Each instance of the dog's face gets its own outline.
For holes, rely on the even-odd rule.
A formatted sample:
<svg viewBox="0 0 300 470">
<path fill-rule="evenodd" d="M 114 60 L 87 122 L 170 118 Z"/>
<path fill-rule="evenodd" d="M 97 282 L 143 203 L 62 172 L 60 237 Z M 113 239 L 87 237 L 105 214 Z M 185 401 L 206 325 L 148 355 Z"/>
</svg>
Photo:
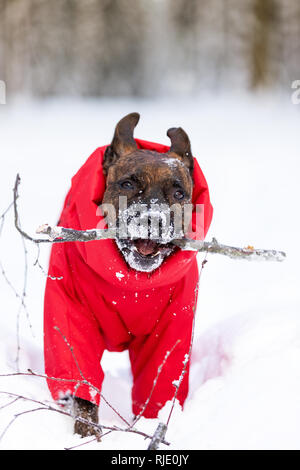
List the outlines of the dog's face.
<svg viewBox="0 0 300 470">
<path fill-rule="evenodd" d="M 175 248 L 170 241 L 178 237 L 178 219 L 182 230 L 182 211 L 178 218 L 175 214 L 179 214 L 185 204 L 191 204 L 193 184 L 192 176 L 193 170 L 193 160 L 188 135 L 180 128 L 171 128 L 167 133 L 171 140 L 171 147 L 168 153 L 163 154 L 152 151 L 138 149 L 133 136 L 133 131 L 139 119 L 137 112 L 124 117 L 117 125 L 111 145 L 107 148 L 104 156 L 103 169 L 106 176 L 106 188 L 103 200 L 104 206 L 111 205 L 114 209 L 117 218 L 112 220 L 108 210 L 105 214 L 110 226 L 116 226 L 120 229 L 122 223 L 128 230 L 128 237 L 123 236 L 119 230 L 116 242 L 128 265 L 135 270 L 146 272 L 152 272 L 161 265 L 165 258 L 171 254 Z M 174 220 L 177 221 L 175 228 Z"/>
</svg>

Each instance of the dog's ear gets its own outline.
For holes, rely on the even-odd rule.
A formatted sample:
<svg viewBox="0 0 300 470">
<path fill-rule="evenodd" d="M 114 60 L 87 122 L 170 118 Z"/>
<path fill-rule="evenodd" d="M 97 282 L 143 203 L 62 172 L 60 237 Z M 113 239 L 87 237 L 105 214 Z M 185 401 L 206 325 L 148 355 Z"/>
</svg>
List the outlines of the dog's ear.
<svg viewBox="0 0 300 470">
<path fill-rule="evenodd" d="M 103 166 L 103 170 L 106 175 L 108 171 L 108 168 L 112 165 L 121 157 L 128 155 L 134 151 L 137 150 L 137 146 L 133 136 L 133 132 L 139 120 L 140 116 L 138 113 L 130 113 L 121 119 L 116 126 L 114 136 L 111 144 L 107 147 L 104 155 Z"/>
<path fill-rule="evenodd" d="M 171 141 L 171 146 L 168 155 L 172 157 L 176 157 L 180 159 L 188 168 L 192 176 L 193 172 L 194 166 L 194 161 L 191 150 L 191 146 L 189 138 L 185 131 L 180 127 L 176 128 L 171 128 L 167 131 L 167 135 Z"/>
</svg>

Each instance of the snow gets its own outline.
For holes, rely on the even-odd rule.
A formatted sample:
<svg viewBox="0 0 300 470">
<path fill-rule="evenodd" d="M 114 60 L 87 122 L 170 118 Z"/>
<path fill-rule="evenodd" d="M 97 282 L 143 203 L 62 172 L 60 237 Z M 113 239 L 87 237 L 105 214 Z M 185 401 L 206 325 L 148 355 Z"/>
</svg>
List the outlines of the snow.
<svg viewBox="0 0 300 470">
<path fill-rule="evenodd" d="M 169 157 L 167 158 L 162 158 L 164 159 L 160 160 L 170 167 L 174 169 L 177 169 L 179 165 L 180 166 L 184 167 L 184 166 L 183 162 L 182 162 L 176 158 Z"/>
<path fill-rule="evenodd" d="M 19 207 L 22 227 L 33 235 L 36 227 L 44 223 L 55 226 L 72 176 L 95 148 L 110 141 L 115 123 L 124 115 L 133 111 L 140 111 L 141 119 L 135 133 L 137 137 L 167 144 L 166 130 L 172 126 L 182 126 L 189 135 L 193 149 L 208 181 L 214 208 L 214 218 L 207 240 L 214 236 L 223 244 L 285 250 L 288 258 L 282 263 L 237 261 L 217 255 L 208 255 L 201 277 L 190 379 L 190 392 L 183 412 L 177 404 L 174 409 L 166 437 L 174 449 L 299 449 L 300 415 L 300 364 L 299 216 L 299 106 L 292 105 L 289 96 L 237 95 L 205 96 L 191 100 L 126 100 L 46 101 L 42 103 L 19 101 L 0 106 L 0 153 L 2 161 L 0 178 L 1 214 L 12 201 L 12 190 L 17 172 L 21 175 Z M 43 290 L 46 278 L 36 261 L 38 249 L 28 242 L 28 270 L 25 302 L 29 317 L 20 307 L 20 301 L 12 287 L 21 295 L 24 287 L 24 251 L 20 237 L 13 227 L 13 215 L 11 210 L 6 216 L 0 239 L 0 262 L 10 285 L 0 272 L 1 307 L 0 326 L 0 374 L 17 372 L 17 318 L 20 317 L 19 369 L 26 372 L 28 368 L 37 373 L 43 373 L 42 331 Z M 51 411 L 36 411 L 17 417 L 0 440 L 0 449 L 63 449 L 88 442 L 72 434 L 73 424 L 70 418 Z M 131 420 L 131 376 L 127 352 L 119 353 L 105 352 L 102 363 L 106 375 L 102 393 L 125 419 Z M 31 376 L 0 377 L 0 390 L 51 403 L 51 398 L 44 379 Z M 92 442 L 77 449 L 145 449 L 148 445 L 140 435 L 112 432 L 99 443 Z M 40 406 L 19 400 L 4 408 L 12 399 L 0 393 L 0 435 L 15 415 Z M 101 422 L 106 425 L 123 425 L 120 418 L 102 401 L 100 412 Z M 141 419 L 136 426 L 144 432 L 153 433 L 159 421 Z M 50 247 L 41 246 L 39 260 L 41 267 L 46 270 Z M 168 402 L 158 418 L 166 420 L 172 404 Z M 199 254 L 199 266 L 203 258 Z"/>
<path fill-rule="evenodd" d="M 117 278 L 120 280 L 125 276 L 124 274 L 120 272 L 117 272 L 115 273 Z"/>
</svg>

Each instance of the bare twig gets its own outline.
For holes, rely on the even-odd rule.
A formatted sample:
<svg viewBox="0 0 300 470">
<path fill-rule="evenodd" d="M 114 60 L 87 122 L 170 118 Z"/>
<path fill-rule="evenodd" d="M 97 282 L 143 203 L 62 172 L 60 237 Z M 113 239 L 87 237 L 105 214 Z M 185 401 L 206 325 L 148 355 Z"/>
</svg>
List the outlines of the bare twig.
<svg viewBox="0 0 300 470">
<path fill-rule="evenodd" d="M 16 420 L 19 417 L 29 413 L 33 413 L 34 411 L 47 410 L 47 408 L 43 407 L 38 407 L 40 408 L 36 408 L 29 410 L 24 411 L 17 414 L 16 414 L 4 429 L 0 436 L 0 442 L 8 430 Z M 14 401 L 15 401 L 20 399 L 24 397 L 17 397 Z M 1 391 L 0 393 L 2 393 Z"/>
<path fill-rule="evenodd" d="M 17 348 L 16 359 L 17 369 L 19 369 L 20 342 L 20 318 L 22 310 L 24 310 L 32 335 L 34 336 L 33 331 L 32 325 L 30 320 L 29 313 L 25 304 L 26 291 L 27 287 L 28 261 L 28 254 L 24 238 L 22 236 L 22 240 L 24 255 L 24 280 L 22 292 L 23 293 L 19 294 L 8 277 L 1 262 L 0 263 L 0 269 L 4 278 L 6 282 L 13 291 L 16 297 L 20 299 L 20 303 L 19 308 L 17 314 Z M 13 201 L 2 214 L 0 217 L 1 222 L 0 227 L 0 235 L 2 234 L 5 218 L 10 209 L 15 205 L 15 201 Z M 18 225 L 20 225 L 19 220 L 18 221 Z"/>
<path fill-rule="evenodd" d="M 47 235 L 48 239 L 35 239 L 24 232 L 19 225 L 17 205 L 18 191 L 18 187 L 20 183 L 20 178 L 17 174 L 14 190 L 14 199 L 15 225 L 18 231 L 27 239 L 35 243 L 54 243 L 73 242 L 77 241 L 84 242 L 107 239 L 116 239 L 117 229 L 106 229 L 76 230 L 75 229 L 56 226 L 52 227 L 47 224 L 41 226 L 35 231 L 39 234 Z M 184 239 L 174 240 L 171 242 L 183 250 L 188 250 L 220 254 L 236 259 L 258 260 L 259 259 L 269 261 L 283 261 L 287 257 L 285 253 L 281 251 L 260 249 L 256 249 L 252 246 L 241 248 L 224 245 L 218 243 L 215 238 L 210 242 L 204 242 L 200 240 L 194 240 L 183 238 Z"/>
<path fill-rule="evenodd" d="M 22 239 L 23 248 L 24 252 L 24 273 L 23 290 L 21 296 L 21 301 L 19 309 L 17 315 L 17 353 L 16 360 L 17 368 L 19 371 L 20 349 L 21 349 L 20 342 L 20 317 L 22 309 L 24 308 L 24 309 L 29 326 L 31 332 L 34 338 L 34 336 L 33 329 L 30 318 L 29 313 L 25 305 L 25 300 L 27 287 L 28 269 L 28 252 L 27 250 L 25 241 L 23 237 L 21 237 Z"/>
<path fill-rule="evenodd" d="M 65 411 L 60 408 L 49 405 L 44 402 L 21 395 L 5 391 L 0 391 L 0 394 L 2 394 L 40 405 L 38 408 L 36 408 L 22 412 L 14 416 L 14 417 L 1 434 L 0 439 L 1 440 L 9 428 L 18 417 L 24 414 L 36 411 L 45 410 L 56 412 L 63 415 L 73 418 L 73 414 L 69 411 Z M 136 434 L 140 435 L 146 439 L 151 439 L 152 441 L 153 436 L 143 432 L 136 429 L 122 428 L 118 426 L 106 426 L 102 424 L 100 425 L 96 423 L 91 422 L 85 418 L 77 417 L 75 418 L 84 424 L 87 424 L 94 427 L 100 431 L 101 428 L 106 429 L 112 431 L 123 432 L 127 432 Z M 166 445 L 170 445 L 166 440 L 161 441 Z"/>
<path fill-rule="evenodd" d="M 5 216 L 13 206 L 14 203 L 12 201 L 3 213 L 2 213 L 0 217 L 1 219 L 5 217 Z"/>
<path fill-rule="evenodd" d="M 130 427 L 130 423 L 113 407 L 103 395 L 101 391 L 85 378 L 82 372 L 78 362 L 74 353 L 73 348 L 57 326 L 53 327 L 59 332 L 62 337 L 62 338 L 67 345 L 71 353 L 79 373 L 82 378 L 82 379 L 81 383 L 87 385 L 97 392 L 105 402 L 117 415 L 124 422 Z M 79 384 L 78 380 L 75 382 Z"/>
<path fill-rule="evenodd" d="M 200 280 L 203 269 L 207 261 L 207 252 L 201 264 L 201 269 L 199 274 L 199 278 L 195 290 L 195 298 L 193 306 L 193 319 L 191 336 L 189 350 L 184 359 L 183 363 L 183 367 L 178 381 L 172 383 L 175 387 L 175 393 L 173 397 L 171 409 L 166 423 L 160 422 L 155 432 L 152 440 L 147 450 L 157 450 L 160 444 L 165 437 L 174 408 L 178 392 L 184 377 L 186 373 L 187 366 L 190 360 L 193 345 L 195 324 L 196 310 L 197 298 Z"/>
<path fill-rule="evenodd" d="M 158 368 L 156 377 L 155 378 L 153 382 L 152 388 L 149 395 L 140 412 L 135 419 L 130 427 L 131 429 L 137 423 L 143 414 L 148 405 L 156 385 L 161 372 L 167 360 L 170 355 L 181 341 L 179 338 L 169 352 L 168 350 L 162 362 Z"/>
<path fill-rule="evenodd" d="M 3 228 L 5 217 L 6 215 L 13 206 L 14 203 L 12 201 L 7 208 L 1 215 L 0 217 L 1 221 L 0 228 L 0 235 L 1 235 Z"/>
<path fill-rule="evenodd" d="M 35 261 L 33 264 L 33 266 L 38 266 L 38 267 L 46 278 L 50 278 L 50 279 L 55 281 L 58 280 L 62 280 L 63 278 L 63 276 L 55 277 L 57 276 L 51 276 L 51 275 L 46 273 L 45 269 L 43 267 L 40 263 L 39 261 L 40 251 L 40 245 L 38 244 L 36 244 L 37 250 L 37 256 Z"/>
<path fill-rule="evenodd" d="M 100 395 L 103 400 L 115 413 L 122 421 L 130 427 L 130 423 L 124 418 L 122 416 L 108 401 L 100 390 L 91 383 L 84 378 L 82 380 L 74 379 L 70 379 L 50 376 L 33 372 L 31 369 L 28 369 L 28 372 L 20 372 L 20 371 L 13 373 L 0 374 L 0 377 L 3 377 L 32 376 L 48 380 L 60 382 L 71 383 L 78 385 L 78 387 L 82 385 L 87 385 Z"/>
<path fill-rule="evenodd" d="M 179 247 L 183 250 L 189 250 L 208 253 L 224 255 L 233 259 L 243 259 L 251 261 L 258 260 L 271 261 L 275 261 L 282 262 L 286 257 L 286 253 L 281 251 L 274 250 L 260 249 L 256 249 L 252 246 L 248 245 L 247 247 L 242 248 L 225 245 L 218 243 L 214 237 L 211 242 L 204 242 L 200 240 L 189 240 L 185 239 L 179 240 L 174 240 L 174 244 Z"/>
<path fill-rule="evenodd" d="M 17 205 L 17 200 L 19 197 L 18 192 L 18 188 L 21 180 L 19 174 L 17 174 L 14 187 L 13 190 L 13 196 L 14 216 L 14 221 L 15 227 L 22 236 L 23 237 L 28 240 L 35 243 L 48 243 L 52 241 L 45 239 L 36 239 L 32 237 L 25 232 L 21 229 L 19 221 L 19 217 Z"/>
<path fill-rule="evenodd" d="M 159 447 L 160 443 L 164 440 L 166 432 L 168 427 L 165 423 L 161 422 L 160 422 L 154 434 L 150 444 L 148 447 L 148 450 L 157 450 Z"/>
<path fill-rule="evenodd" d="M 195 322 L 196 301 L 199 284 L 199 281 L 195 289 L 195 301 L 193 307 L 193 319 L 191 337 L 189 350 L 187 354 L 185 356 L 183 363 L 183 367 L 179 378 L 177 382 L 173 382 L 173 384 L 175 388 L 175 393 L 173 398 L 172 405 L 166 424 L 168 427 L 170 420 L 174 407 L 178 392 L 186 372 L 187 365 L 190 359 L 192 348 L 194 336 Z"/>
<path fill-rule="evenodd" d="M 281 251 L 261 249 L 256 249 L 252 246 L 248 246 L 243 248 L 229 246 L 218 243 L 215 238 L 210 242 L 204 242 L 200 240 L 184 239 L 173 240 L 172 243 L 185 251 L 193 251 L 224 255 L 233 259 L 259 260 L 272 261 L 282 261 L 286 258 L 286 254 Z M 43 234 L 49 237 L 49 241 L 56 242 L 79 241 L 83 242 L 95 240 L 101 240 L 111 238 L 116 238 L 116 231 L 112 229 L 77 230 L 69 229 L 62 227 L 51 227 L 46 224 L 37 229 L 37 233 Z"/>
<path fill-rule="evenodd" d="M 92 442 L 99 442 L 95 436 L 94 438 L 90 439 L 90 440 L 74 446 L 70 447 L 65 447 L 64 450 L 72 450 L 76 448 L 84 446 Z M 108 432 L 101 435 L 101 439 L 106 435 L 112 431 L 108 431 Z"/>
<path fill-rule="evenodd" d="M 173 383 L 175 387 L 175 393 L 173 399 L 172 405 L 167 421 L 167 427 L 170 421 L 179 389 L 185 375 L 186 371 L 187 365 L 190 360 L 192 349 L 194 338 L 195 323 L 196 313 L 197 298 L 201 277 L 204 267 L 207 262 L 207 252 L 202 261 L 198 280 L 197 284 L 195 288 L 195 297 L 193 307 L 193 316 L 192 329 L 190 343 L 189 350 L 183 362 L 183 366 L 182 371 L 177 383 Z"/>
<path fill-rule="evenodd" d="M 15 398 L 11 401 L 5 404 L 0 407 L 0 410 L 2 410 L 7 407 L 11 405 L 17 401 L 19 400 L 18 396 L 17 398 Z"/>
<path fill-rule="evenodd" d="M 15 295 L 16 297 L 20 299 L 23 306 L 24 310 L 27 310 L 23 296 L 20 295 L 15 288 L 12 283 L 8 278 L 5 271 L 3 266 L 0 260 L 0 270 L 6 282 L 11 289 Z"/>
</svg>

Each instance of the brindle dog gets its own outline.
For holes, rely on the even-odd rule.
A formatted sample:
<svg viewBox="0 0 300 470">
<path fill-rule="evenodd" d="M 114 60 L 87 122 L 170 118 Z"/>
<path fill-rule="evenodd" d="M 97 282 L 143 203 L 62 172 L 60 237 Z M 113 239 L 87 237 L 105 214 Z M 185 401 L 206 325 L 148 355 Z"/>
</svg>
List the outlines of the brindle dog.
<svg viewBox="0 0 300 470">
<path fill-rule="evenodd" d="M 134 129 L 138 122 L 140 117 L 138 113 L 131 113 L 120 120 L 116 127 L 112 142 L 105 152 L 103 164 L 103 170 L 106 177 L 106 188 L 103 200 L 103 204 L 112 204 L 117 214 L 119 214 L 119 196 L 126 196 L 129 209 L 134 204 L 140 203 L 150 210 L 150 206 L 155 203 L 165 207 L 169 207 L 175 204 L 183 205 L 191 202 L 193 186 L 193 169 L 194 165 L 189 138 L 182 128 L 171 128 L 166 132 L 171 141 L 171 146 L 169 152 L 163 154 L 138 148 L 133 136 Z M 170 241 L 158 237 L 158 239 L 122 238 L 116 240 L 117 245 L 129 266 L 134 269 L 146 272 L 151 272 L 161 265 L 167 256 L 171 255 L 175 248 Z M 78 416 L 97 423 L 98 419 L 98 409 L 96 405 L 84 400 L 75 398 L 74 410 L 75 418 Z M 75 432 L 83 436 L 95 434 L 99 436 L 99 432 L 92 427 L 75 420 Z M 108 222 L 119 224 L 119 220 L 111 222 L 108 215 Z"/>
</svg>

